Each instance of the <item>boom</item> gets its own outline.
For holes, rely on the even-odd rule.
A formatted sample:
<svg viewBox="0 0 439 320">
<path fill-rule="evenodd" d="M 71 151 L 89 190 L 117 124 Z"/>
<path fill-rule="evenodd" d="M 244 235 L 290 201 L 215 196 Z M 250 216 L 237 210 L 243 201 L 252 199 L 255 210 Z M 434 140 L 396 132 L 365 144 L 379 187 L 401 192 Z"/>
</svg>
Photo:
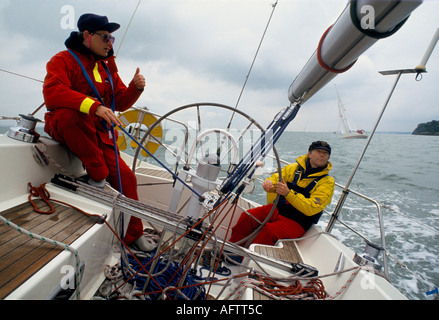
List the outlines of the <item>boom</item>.
<svg viewBox="0 0 439 320">
<path fill-rule="evenodd" d="M 347 71 L 365 51 L 380 39 L 387 37 L 395 33 L 405 22 L 413 11 L 421 4 L 422 0 L 385 1 L 381 0 L 351 0 L 348 4 L 335 23 L 326 30 L 321 39 L 316 50 L 298 75 L 289 87 L 288 98 L 291 103 L 303 103 L 310 98 L 338 74 Z"/>
</svg>

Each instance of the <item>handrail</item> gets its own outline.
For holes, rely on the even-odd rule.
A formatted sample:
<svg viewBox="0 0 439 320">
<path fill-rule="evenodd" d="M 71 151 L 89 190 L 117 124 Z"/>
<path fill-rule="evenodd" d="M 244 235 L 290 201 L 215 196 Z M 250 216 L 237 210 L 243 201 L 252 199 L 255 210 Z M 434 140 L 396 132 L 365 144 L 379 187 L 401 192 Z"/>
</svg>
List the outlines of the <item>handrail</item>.
<svg viewBox="0 0 439 320">
<path fill-rule="evenodd" d="M 385 237 L 385 233 L 384 226 L 383 217 L 380 203 L 373 199 L 354 190 L 352 190 L 336 182 L 335 185 L 337 187 L 343 189 L 343 192 L 351 193 L 372 203 L 376 206 L 377 210 L 379 223 L 381 243 L 381 248 L 382 246 L 384 252 L 383 255 L 383 263 L 384 273 L 388 278 L 388 261 L 386 252 L 387 252 Z M 342 207 L 337 205 L 332 214 L 331 215 L 331 219 L 335 219 L 339 222 L 344 226 L 368 242 L 374 242 L 369 240 L 363 235 L 354 229 L 338 219 L 339 213 Z M 332 228 L 328 231 L 328 227 L 331 223 L 333 225 L 334 222 L 330 220 L 327 227 L 326 231 L 330 233 Z"/>
</svg>

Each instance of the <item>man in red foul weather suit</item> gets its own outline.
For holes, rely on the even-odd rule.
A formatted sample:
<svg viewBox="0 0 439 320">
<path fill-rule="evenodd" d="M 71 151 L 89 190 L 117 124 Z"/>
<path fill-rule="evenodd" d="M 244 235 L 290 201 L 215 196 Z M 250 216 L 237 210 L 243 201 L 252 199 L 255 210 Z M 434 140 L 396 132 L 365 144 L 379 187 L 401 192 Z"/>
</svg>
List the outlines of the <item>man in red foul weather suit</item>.
<svg viewBox="0 0 439 320">
<path fill-rule="evenodd" d="M 43 92 L 46 106 L 48 111 L 45 115 L 45 130 L 52 138 L 65 145 L 81 160 L 88 174 L 90 184 L 96 186 L 103 187 L 106 180 L 117 190 L 121 190 L 124 195 L 133 199 L 138 200 L 136 177 L 130 169 L 118 154 L 118 159 L 121 181 L 121 187 L 119 183 L 114 141 L 110 129 L 113 124 L 122 125 L 121 121 L 116 116 L 111 108 L 114 99 L 114 111 L 124 111 L 131 107 L 140 96 L 146 84 L 145 79 L 139 72 L 138 67 L 131 82 L 126 86 L 118 75 L 112 45 L 115 39 L 111 34 L 121 26 L 116 23 L 110 23 L 107 17 L 93 14 L 83 14 L 78 21 L 78 31 L 73 31 L 65 42 L 67 49 L 56 54 L 47 64 L 47 74 L 44 81 Z M 147 250 L 148 244 L 143 236 L 143 226 L 140 219 L 131 216 L 124 239 L 126 244 L 135 244 L 142 250 Z M 83 71 L 85 70 L 91 80 L 98 94 L 95 94 Z"/>
</svg>

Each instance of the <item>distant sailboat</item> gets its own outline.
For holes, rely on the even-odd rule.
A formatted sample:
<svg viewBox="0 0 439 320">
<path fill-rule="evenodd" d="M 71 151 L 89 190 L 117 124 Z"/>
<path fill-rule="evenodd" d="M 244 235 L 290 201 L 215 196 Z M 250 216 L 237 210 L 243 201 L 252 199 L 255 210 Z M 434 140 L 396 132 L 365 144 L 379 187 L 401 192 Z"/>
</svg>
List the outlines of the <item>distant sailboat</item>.
<svg viewBox="0 0 439 320">
<path fill-rule="evenodd" d="M 338 104 L 340 124 L 340 131 L 343 136 L 343 138 L 351 138 L 364 139 L 368 137 L 368 135 L 365 130 L 361 129 L 358 129 L 352 121 L 352 120 L 347 117 L 347 112 L 345 108 L 337 91 Z"/>
</svg>

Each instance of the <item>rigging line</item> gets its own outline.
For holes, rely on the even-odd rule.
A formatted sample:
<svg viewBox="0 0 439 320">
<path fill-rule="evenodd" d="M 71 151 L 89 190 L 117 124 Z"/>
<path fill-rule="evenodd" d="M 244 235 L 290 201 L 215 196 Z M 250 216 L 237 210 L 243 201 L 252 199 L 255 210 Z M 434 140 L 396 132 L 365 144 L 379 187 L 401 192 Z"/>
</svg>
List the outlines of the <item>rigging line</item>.
<svg viewBox="0 0 439 320">
<path fill-rule="evenodd" d="M 210 240 L 216 233 L 216 232 L 220 227 L 225 219 L 233 209 L 232 217 L 229 221 L 229 228 L 235 214 L 236 210 L 236 204 L 231 206 L 223 216 L 219 222 L 212 231 L 210 235 L 208 235 L 208 230 L 204 233 L 197 243 L 194 244 L 191 249 L 183 260 L 177 271 L 172 278 L 176 277 L 178 271 L 185 265 L 189 265 L 183 272 L 181 276 L 178 281 L 179 282 L 186 276 L 193 262 L 197 260 L 202 251 Z M 210 211 L 201 221 L 205 220 L 209 216 L 215 213 L 219 207 L 225 204 L 223 200 L 218 206 Z M 213 275 L 206 277 L 213 280 L 219 266 L 219 258 L 216 262 L 215 266 L 211 272 L 213 271 Z M 190 260 L 190 258 L 201 241 L 205 241 L 204 242 L 195 257 Z M 214 218 L 210 226 L 214 225 L 216 220 L 220 218 L 222 211 L 226 209 L 223 207 L 219 213 L 214 215 Z M 224 242 L 219 252 L 218 258 L 223 254 Z M 211 282 L 204 282 L 204 284 L 210 284 L 208 292 L 209 293 L 211 285 Z M 166 286 L 170 285 L 171 279 Z M 179 288 L 184 288 L 184 286 L 180 286 Z"/>
<path fill-rule="evenodd" d="M 14 75 L 29 79 L 35 81 L 42 83 L 43 83 L 43 81 L 35 78 L 30 77 L 17 73 L 9 71 L 2 69 L 0 69 L 0 71 Z"/>
<path fill-rule="evenodd" d="M 183 267 L 183 272 L 178 281 L 177 282 L 181 281 L 182 278 L 186 276 L 191 264 L 196 261 L 198 257 L 207 244 L 214 235 L 230 211 L 235 206 L 231 206 L 228 210 L 226 214 L 222 217 L 220 221 L 213 230 L 210 230 L 212 234 L 208 235 L 210 227 L 209 227 L 192 247 L 185 257 L 180 265 L 172 277 L 168 282 L 166 286 L 168 286 L 173 279 L 179 274 L 177 274 Z M 192 230 L 194 230 L 196 226 L 202 223 L 208 217 L 213 214 L 214 218 L 210 225 L 213 226 L 216 221 L 220 218 L 221 214 L 214 214 L 220 207 L 227 203 L 223 200 L 205 216 L 197 222 L 189 229 L 182 235 L 158 254 L 144 266 L 147 266 L 153 261 L 167 251 Z M 191 261 L 191 257 L 194 253 L 201 241 L 205 241 L 199 251 L 195 257 Z M 186 268 L 183 266 L 187 264 L 189 266 Z M 219 213 L 222 213 L 223 208 Z"/>
<path fill-rule="evenodd" d="M 228 209 L 228 211 L 222 218 L 210 235 L 208 235 L 210 228 L 214 225 L 215 221 L 219 219 L 220 214 L 215 215 L 213 220 L 209 227 L 192 247 L 190 251 L 186 255 L 183 259 L 182 262 L 176 271 L 166 285 L 166 287 L 170 285 L 171 281 L 177 276 L 179 271 L 183 268 L 182 274 L 181 275 L 177 282 L 179 282 L 188 275 L 187 274 L 191 268 L 192 263 L 197 260 L 198 257 L 202 252 L 210 240 L 221 225 L 221 224 L 227 216 L 233 206 Z M 209 216 L 215 213 L 219 207 L 227 203 L 223 200 L 216 208 L 212 210 L 197 223 L 195 224 L 197 225 L 205 220 Z M 191 258 L 201 241 L 204 242 L 195 257 L 191 261 Z M 193 227 L 190 229 L 194 229 Z M 187 267 L 184 266 L 187 265 Z"/>
<path fill-rule="evenodd" d="M 31 231 L 27 230 L 0 215 L 0 221 L 7 225 L 8 227 L 13 229 L 19 232 L 32 238 L 32 239 L 36 239 L 44 243 L 48 243 L 61 248 L 73 254 L 75 258 L 75 290 L 72 294 L 72 297 L 74 293 L 78 301 L 80 298 L 80 286 L 82 278 L 81 276 L 80 263 L 81 262 L 78 250 L 74 248 L 69 244 L 66 244 L 57 240 L 43 236 L 39 234 L 32 233 Z"/>
<path fill-rule="evenodd" d="M 27 76 L 17 73 L 9 71 L 2 69 L 0 69 L 0 71 L 14 75 L 28 79 L 32 80 L 37 82 L 44 83 L 43 81 L 38 79 Z M 33 116 L 45 105 L 45 102 L 43 102 L 37 109 L 33 111 L 30 115 Z M 20 119 L 19 117 L 18 119 Z"/>
<path fill-rule="evenodd" d="M 168 246 L 158 253 L 156 253 L 154 257 L 143 266 L 147 267 L 148 266 L 156 260 L 161 257 L 161 255 L 168 251 L 169 250 L 179 241 L 186 236 L 192 231 L 199 225 L 202 225 L 203 221 L 212 213 L 216 211 L 220 206 L 224 204 L 224 201 L 223 201 L 210 211 L 210 213 L 188 228 L 185 233 L 184 233 L 177 238 L 175 240 L 175 236 L 173 239 L 173 242 L 167 245 Z"/>
<path fill-rule="evenodd" d="M 131 17 L 127 27 L 124 33 L 119 46 L 116 53 L 116 57 L 117 57 L 119 52 L 121 48 L 126 35 L 129 29 L 135 15 L 140 4 L 141 0 L 139 0 L 137 5 Z"/>
<path fill-rule="evenodd" d="M 233 211 L 232 216 L 229 220 L 229 221 L 226 233 L 223 239 L 227 239 L 229 232 L 231 228 L 231 224 L 236 212 L 237 206 L 237 204 L 234 204 L 224 216 L 223 220 L 222 219 L 220 223 L 215 230 L 217 230 L 221 224 L 224 219 L 226 218 L 232 208 L 233 208 Z M 225 242 L 223 242 L 218 254 L 218 258 L 212 271 L 212 268 L 209 274 L 209 277 L 214 278 L 217 271 L 219 267 L 220 259 L 221 255 L 222 255 L 224 250 Z M 211 289 L 212 283 L 210 283 L 207 293 L 208 294 L 209 294 Z M 213 274 L 211 277 L 210 274 L 213 270 Z"/>
<path fill-rule="evenodd" d="M 278 2 L 278 0 L 276 0 L 276 1 L 273 5 L 272 3 L 272 8 L 273 8 L 266 26 L 258 46 L 254 57 L 245 80 L 243 86 L 239 95 L 236 103 L 235 108 L 237 108 L 242 96 L 243 92 L 245 88 L 251 72 L 255 62 L 260 49 L 266 33 L 270 24 L 271 20 Z M 228 125 L 227 128 L 228 129 L 230 128 L 235 112 L 233 112 Z"/>
<path fill-rule="evenodd" d="M 255 148 L 250 149 L 246 155 L 239 162 L 223 183 L 220 190 L 225 193 L 235 188 L 242 179 L 246 176 L 250 169 L 254 168 L 253 166 L 256 160 L 263 160 L 268 153 L 273 147 L 290 122 L 295 118 L 300 108 L 298 103 L 279 112 L 266 130 L 261 135 L 259 139 L 253 144 Z M 269 139 L 266 141 L 266 133 L 270 131 Z M 261 157 L 260 159 L 256 159 L 255 155 Z M 266 146 L 268 141 L 268 147 Z"/>
</svg>

